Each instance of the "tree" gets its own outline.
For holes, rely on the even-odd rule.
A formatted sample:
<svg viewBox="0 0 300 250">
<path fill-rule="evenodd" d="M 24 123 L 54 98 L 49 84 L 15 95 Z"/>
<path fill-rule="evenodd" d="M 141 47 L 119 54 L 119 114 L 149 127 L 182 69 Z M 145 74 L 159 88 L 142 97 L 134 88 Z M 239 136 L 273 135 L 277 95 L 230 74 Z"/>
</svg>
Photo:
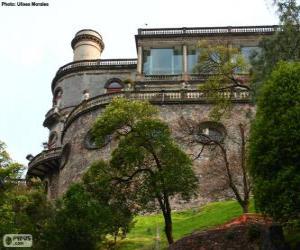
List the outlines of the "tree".
<svg viewBox="0 0 300 250">
<path fill-rule="evenodd" d="M 248 135 L 248 128 L 245 124 L 241 123 L 238 126 L 238 132 L 236 136 L 220 140 L 220 138 L 208 135 L 199 130 L 202 122 L 196 122 L 190 119 L 186 119 L 182 117 L 178 124 L 183 132 L 182 136 L 177 138 L 182 142 L 186 144 L 189 148 L 193 148 L 199 152 L 196 155 L 192 154 L 193 160 L 201 159 L 206 149 L 210 155 L 209 162 L 203 164 L 203 170 L 214 177 L 217 183 L 212 187 L 206 187 L 207 192 L 214 192 L 223 191 L 228 188 L 230 188 L 235 198 L 241 207 L 244 213 L 248 213 L 249 209 L 251 186 L 251 182 L 246 163 Z"/>
<path fill-rule="evenodd" d="M 248 172 L 246 161 L 247 154 L 248 122 L 241 122 L 237 127 L 238 132 L 236 138 L 228 138 L 222 141 L 205 134 L 199 130 L 200 122 L 196 122 L 190 119 L 182 118 L 178 125 L 184 130 L 183 140 L 189 145 L 201 145 L 197 156 L 193 158 L 195 160 L 201 157 L 206 147 L 214 154 L 213 158 L 209 164 L 210 171 L 215 171 L 220 176 L 225 177 L 223 188 L 229 187 L 232 191 L 236 199 L 242 208 L 244 213 L 248 213 L 251 188 L 251 181 Z M 215 44 L 209 44 L 203 41 L 199 45 L 201 52 L 198 62 L 194 70 L 199 73 L 208 75 L 208 79 L 204 83 L 199 86 L 200 89 L 209 93 L 210 101 L 214 104 L 209 116 L 218 123 L 223 117 L 231 117 L 232 100 L 235 92 L 244 91 L 251 95 L 252 91 L 247 75 L 250 67 L 244 59 L 238 48 L 233 48 L 219 41 Z M 238 147 L 234 151 L 230 146 L 230 143 L 234 143 Z M 245 109 L 245 117 L 251 115 L 250 111 Z"/>
<path fill-rule="evenodd" d="M 3 192 L 16 184 L 21 178 L 23 170 L 24 170 L 21 164 L 15 162 L 10 158 L 9 154 L 6 150 L 6 146 L 4 142 L 0 141 L 0 195 L 3 195 Z"/>
<path fill-rule="evenodd" d="M 249 66 L 244 59 L 238 48 L 229 47 L 228 45 L 220 41 L 216 41 L 215 44 L 209 44 L 205 41 L 199 42 L 199 47 L 201 52 L 197 64 L 194 69 L 194 72 L 208 76 L 207 80 L 203 83 L 199 85 L 199 89 L 208 93 L 209 96 L 214 105 L 210 116 L 215 120 L 219 120 L 223 116 L 229 115 L 232 105 L 231 97 L 234 97 L 234 92 L 245 91 L 251 92 L 251 88 L 248 83 L 247 73 L 249 70 Z"/>
<path fill-rule="evenodd" d="M 256 206 L 263 212 L 268 214 L 277 220 L 286 222 L 300 219 L 300 133 L 300 123 L 299 119 L 300 115 L 300 86 L 299 82 L 300 76 L 300 63 L 285 62 L 281 62 L 275 69 L 268 80 L 262 85 L 261 95 L 258 100 L 256 118 L 251 128 L 250 149 L 250 168 L 254 183 L 254 190 Z"/>
<path fill-rule="evenodd" d="M 34 249 L 39 249 L 38 247 L 46 220 L 50 215 L 52 210 L 51 205 L 47 200 L 43 185 L 40 180 L 33 179 L 26 185 L 25 181 L 21 178 L 22 176 L 23 167 L 19 164 L 13 161 L 5 149 L 5 144 L 0 141 L 0 179 L 1 183 L 0 190 L 0 235 L 12 233 L 21 233 L 32 234 L 34 241 Z"/>
<path fill-rule="evenodd" d="M 118 139 L 118 146 L 113 150 L 110 161 L 105 164 L 95 163 L 94 168 L 102 169 L 101 176 L 105 176 L 106 186 L 112 186 L 116 192 L 123 193 L 126 195 L 126 199 L 139 210 L 149 210 L 156 201 L 161 211 L 162 211 L 165 223 L 165 233 L 169 244 L 173 243 L 171 210 L 170 198 L 176 195 L 180 195 L 184 199 L 189 199 L 195 192 L 197 185 L 197 179 L 192 168 L 192 163 L 188 156 L 177 146 L 171 137 L 170 131 L 166 123 L 163 122 L 156 116 L 158 112 L 156 108 L 152 106 L 147 102 L 136 101 L 132 101 L 124 99 L 114 99 L 97 120 L 92 128 L 92 132 L 98 145 L 103 145 L 109 135 L 114 140 Z"/>
<path fill-rule="evenodd" d="M 112 222 L 114 214 L 111 213 L 111 208 L 93 197 L 91 193 L 87 191 L 82 183 L 77 183 L 70 186 L 69 188 L 62 198 L 56 202 L 56 211 L 53 216 L 49 219 L 45 229 L 42 243 L 46 249 L 77 249 L 88 250 L 99 249 L 100 246 L 104 247 L 107 242 L 106 237 L 107 234 L 111 233 L 111 229 L 113 225 Z"/>
<path fill-rule="evenodd" d="M 300 7 L 295 0 L 278 0 L 274 1 L 277 6 L 279 17 L 279 29 L 275 33 L 275 34 L 269 37 L 264 37 L 261 41 L 259 45 L 261 49 L 259 55 L 251 60 L 251 64 L 253 65 L 254 81 L 254 86 L 252 87 L 258 88 L 264 80 L 268 78 L 273 69 L 279 61 L 299 61 L 300 57 L 300 34 L 299 30 L 300 26 Z"/>
</svg>

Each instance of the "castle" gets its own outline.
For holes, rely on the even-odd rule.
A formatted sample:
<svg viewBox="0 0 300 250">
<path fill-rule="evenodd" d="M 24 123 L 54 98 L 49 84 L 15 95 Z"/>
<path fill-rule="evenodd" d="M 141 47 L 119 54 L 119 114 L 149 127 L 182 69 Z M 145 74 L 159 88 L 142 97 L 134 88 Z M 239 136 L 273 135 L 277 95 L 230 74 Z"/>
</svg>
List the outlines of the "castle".
<svg viewBox="0 0 300 250">
<path fill-rule="evenodd" d="M 194 73 L 193 69 L 197 62 L 200 51 L 197 45 L 200 40 L 205 40 L 211 43 L 221 40 L 230 46 L 239 48 L 247 61 L 252 50 L 257 50 L 260 38 L 273 34 L 277 26 L 248 26 L 246 27 L 174 28 L 150 29 L 138 29 L 138 33 L 135 37 L 137 53 L 137 58 L 131 59 L 100 59 L 105 44 L 100 34 L 96 31 L 87 29 L 77 32 L 71 43 L 74 54 L 74 61 L 59 68 L 52 82 L 53 106 L 46 114 L 43 125 L 49 129 L 49 137 L 46 149 L 34 157 L 30 159 L 27 177 L 38 176 L 45 182 L 49 198 L 55 198 L 63 194 L 71 183 L 79 180 L 90 164 L 98 158 L 108 159 L 116 142 L 108 142 L 102 147 L 97 147 L 93 141 L 89 131 L 95 119 L 111 101 L 114 97 L 122 97 L 130 99 L 147 100 L 158 107 L 161 118 L 169 124 L 174 135 L 181 133 L 181 126 L 176 126 L 183 117 L 196 121 L 205 133 L 225 140 L 235 135 L 239 123 L 250 119 L 245 116 L 245 110 L 253 109 L 248 92 L 244 90 L 236 91 L 232 97 L 233 107 L 233 117 L 225 118 L 217 124 L 209 120 L 209 113 L 212 107 L 208 99 L 199 89 L 199 85 L 205 81 L 206 76 Z M 217 182 L 202 167 L 205 157 L 194 161 L 194 167 L 200 182 L 200 188 L 205 188 Z M 214 198 L 203 192 L 194 204 L 206 202 Z M 196 154 L 196 149 L 185 147 L 188 152 Z"/>
</svg>

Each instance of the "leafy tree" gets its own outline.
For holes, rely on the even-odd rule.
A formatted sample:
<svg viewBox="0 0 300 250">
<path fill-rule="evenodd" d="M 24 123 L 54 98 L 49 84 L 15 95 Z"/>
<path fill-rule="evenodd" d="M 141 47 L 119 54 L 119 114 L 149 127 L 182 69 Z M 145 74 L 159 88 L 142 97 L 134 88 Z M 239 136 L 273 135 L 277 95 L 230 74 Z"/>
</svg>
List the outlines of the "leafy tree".
<svg viewBox="0 0 300 250">
<path fill-rule="evenodd" d="M 169 244 L 173 243 L 171 210 L 170 198 L 176 195 L 180 195 L 184 199 L 190 198 L 195 192 L 197 185 L 197 179 L 192 169 L 192 163 L 188 156 L 175 144 L 171 137 L 171 134 L 167 124 L 157 118 L 158 110 L 147 102 L 133 101 L 122 99 L 114 99 L 101 116 L 97 118 L 92 130 L 93 134 L 98 145 L 103 144 L 109 135 L 114 140 L 119 139 L 118 145 L 112 153 L 111 160 L 107 163 L 95 163 L 93 168 L 102 170 L 99 179 L 105 179 L 105 185 L 114 188 L 115 192 L 124 194 L 128 204 L 133 204 L 135 211 L 148 210 L 157 202 L 163 214 L 165 223 L 165 232 Z"/>
<path fill-rule="evenodd" d="M 0 195 L 3 195 L 3 192 L 8 189 L 12 187 L 17 182 L 21 179 L 22 173 L 24 169 L 23 168 L 20 164 L 13 161 L 12 160 L 6 150 L 6 146 L 4 142 L 0 141 Z"/>
<path fill-rule="evenodd" d="M 23 167 L 19 164 L 13 161 L 5 149 L 5 144 L 0 141 L 0 179 L 1 183 L 0 190 L 0 237 L 4 234 L 15 233 L 32 234 L 34 242 L 34 249 L 39 249 L 37 245 L 40 241 L 42 233 L 42 229 L 46 222 L 46 220 L 50 215 L 52 210 L 50 205 L 44 192 L 44 188 L 40 180 L 31 179 L 26 186 L 25 180 L 21 179 L 22 175 Z"/>
<path fill-rule="evenodd" d="M 300 216 L 300 135 L 300 126 L 300 86 L 299 82 L 300 76 L 300 63 L 285 62 L 281 62 L 275 69 L 268 80 L 263 84 L 257 107 L 257 115 L 251 129 L 250 160 L 251 173 L 254 181 L 254 187 L 255 201 L 257 206 L 261 211 L 270 215 L 277 220 L 285 222 L 297 219 L 299 222 Z"/>
<path fill-rule="evenodd" d="M 5 195 L 1 201 L 0 208 L 0 212 L 1 216 L 0 221 L 0 235 L 12 233 L 29 234 L 33 236 L 33 249 L 40 249 L 39 244 L 43 233 L 43 229 L 46 223 L 48 218 L 52 215 L 53 210 L 51 205 L 48 201 L 43 186 L 39 180 L 32 180 L 30 186 L 27 186 L 23 183 L 19 183 L 9 190 L 6 190 Z"/>
<path fill-rule="evenodd" d="M 279 28 L 273 36 L 263 38 L 259 45 L 261 49 L 261 51 L 256 59 L 252 59 L 251 62 L 253 64 L 254 82 L 254 88 L 258 88 L 260 85 L 260 83 L 267 79 L 273 69 L 279 61 L 299 61 L 300 57 L 300 34 L 299 30 L 300 26 L 300 7 L 295 0 L 277 0 L 273 2 L 277 5 L 279 17 Z"/>
<path fill-rule="evenodd" d="M 199 86 L 200 90 L 207 92 L 213 106 L 209 116 L 216 121 L 220 121 L 222 117 L 232 118 L 231 110 L 232 108 L 232 98 L 234 98 L 236 92 L 242 91 L 250 96 L 252 93 L 248 75 L 250 67 L 245 60 L 238 48 L 230 47 L 223 42 L 219 41 L 213 44 L 209 44 L 205 41 L 198 44 L 201 52 L 198 62 L 194 70 L 200 74 L 204 74 L 208 76 L 207 80 Z M 251 187 L 251 181 L 249 176 L 246 162 L 247 152 L 246 150 L 248 141 L 247 139 L 248 127 L 247 123 L 240 123 L 237 127 L 238 132 L 236 138 L 229 138 L 225 141 L 219 141 L 214 138 L 199 132 L 199 126 L 200 122 L 182 118 L 179 124 L 184 132 L 184 138 L 181 138 L 190 145 L 201 145 L 199 152 L 194 159 L 195 160 L 202 156 L 204 149 L 209 149 L 213 155 L 209 165 L 210 172 L 216 172 L 219 176 L 226 179 L 223 186 L 224 189 L 228 187 L 232 190 L 235 198 L 242 208 L 244 213 L 248 212 Z M 237 149 L 233 150 L 230 144 L 237 144 Z M 245 116 L 249 116 L 249 110 L 245 110 Z"/>
<path fill-rule="evenodd" d="M 244 59 L 238 48 L 229 47 L 220 40 L 213 44 L 210 44 L 205 41 L 199 42 L 199 47 L 201 52 L 197 64 L 193 71 L 207 76 L 207 80 L 203 83 L 199 85 L 199 89 L 207 93 L 207 94 L 214 105 L 210 116 L 215 120 L 219 120 L 223 116 L 228 116 L 232 107 L 232 102 L 231 98 L 234 97 L 234 92 L 247 91 L 251 92 L 251 89 L 248 83 L 248 79 L 245 73 L 249 72 L 249 66 Z"/>
<path fill-rule="evenodd" d="M 87 249 L 85 250 L 94 249 L 98 249 L 99 245 L 105 241 L 105 237 L 107 233 L 107 222 L 110 218 L 108 209 L 104 207 L 87 192 L 82 184 L 77 183 L 72 185 L 64 195 L 62 199 L 57 201 L 56 206 L 56 211 L 52 218 L 49 219 L 44 234 L 42 243 L 46 249 Z"/>
<path fill-rule="evenodd" d="M 210 154 L 209 162 L 205 163 L 204 161 L 202 166 L 204 173 L 207 172 L 207 175 L 213 176 L 216 180 L 213 187 L 205 187 L 206 192 L 219 193 L 229 188 L 230 188 L 235 198 L 241 207 L 244 213 L 249 212 L 250 194 L 252 188 L 251 184 L 251 180 L 248 172 L 246 159 L 247 155 L 248 133 L 248 125 L 241 123 L 237 126 L 238 133 L 223 140 L 213 136 L 208 135 L 200 131 L 198 131 L 202 123 L 182 117 L 178 123 L 178 125 L 181 129 L 183 135 L 176 138 L 179 140 L 197 153 L 196 155 L 192 154 L 193 160 L 197 160 L 203 156 L 206 151 Z"/>
</svg>

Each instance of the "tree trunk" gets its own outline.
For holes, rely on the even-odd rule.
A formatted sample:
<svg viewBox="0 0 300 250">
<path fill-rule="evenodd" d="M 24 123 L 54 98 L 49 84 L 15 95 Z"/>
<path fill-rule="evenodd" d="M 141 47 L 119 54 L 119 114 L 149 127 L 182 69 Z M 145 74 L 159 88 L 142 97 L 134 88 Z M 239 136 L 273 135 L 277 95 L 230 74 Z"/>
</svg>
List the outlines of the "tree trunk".
<svg viewBox="0 0 300 250">
<path fill-rule="evenodd" d="M 169 245 L 173 243 L 174 242 L 172 232 L 172 224 L 171 211 L 166 211 L 166 213 L 164 213 L 165 227 L 165 232 Z"/>
<path fill-rule="evenodd" d="M 249 211 L 249 203 L 250 202 L 246 201 L 242 204 L 241 204 L 243 212 L 244 213 L 248 213 Z"/>
<path fill-rule="evenodd" d="M 165 225 L 165 232 L 169 245 L 173 243 L 174 242 L 172 232 L 172 224 L 171 209 L 167 195 L 166 196 L 165 194 L 163 199 L 162 196 L 158 194 L 157 195 L 157 199 L 159 203 L 160 207 L 164 217 Z"/>
</svg>

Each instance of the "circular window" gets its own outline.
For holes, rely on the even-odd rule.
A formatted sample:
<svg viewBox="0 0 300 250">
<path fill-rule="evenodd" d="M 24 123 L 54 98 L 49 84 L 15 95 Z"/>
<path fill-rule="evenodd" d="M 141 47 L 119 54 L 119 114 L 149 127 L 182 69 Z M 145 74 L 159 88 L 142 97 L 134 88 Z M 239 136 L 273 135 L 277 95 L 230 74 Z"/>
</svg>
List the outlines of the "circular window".
<svg viewBox="0 0 300 250">
<path fill-rule="evenodd" d="M 84 144 L 87 149 L 98 149 L 105 146 L 109 143 L 110 143 L 112 137 L 109 135 L 105 137 L 105 140 L 103 144 L 99 146 L 97 145 L 94 137 L 91 132 L 92 131 L 88 131 L 88 132 L 85 137 L 84 140 Z"/>
<path fill-rule="evenodd" d="M 204 143 L 209 143 L 210 141 L 223 142 L 224 139 L 226 135 L 226 130 L 224 126 L 220 123 L 214 122 L 204 122 L 200 124 L 198 128 L 198 132 L 196 136 L 196 138 L 199 142 Z"/>
<path fill-rule="evenodd" d="M 62 154 L 62 156 L 61 160 L 60 169 L 65 168 L 63 167 L 67 164 L 71 150 L 71 145 L 72 144 L 68 143 L 63 147 Z"/>
</svg>

